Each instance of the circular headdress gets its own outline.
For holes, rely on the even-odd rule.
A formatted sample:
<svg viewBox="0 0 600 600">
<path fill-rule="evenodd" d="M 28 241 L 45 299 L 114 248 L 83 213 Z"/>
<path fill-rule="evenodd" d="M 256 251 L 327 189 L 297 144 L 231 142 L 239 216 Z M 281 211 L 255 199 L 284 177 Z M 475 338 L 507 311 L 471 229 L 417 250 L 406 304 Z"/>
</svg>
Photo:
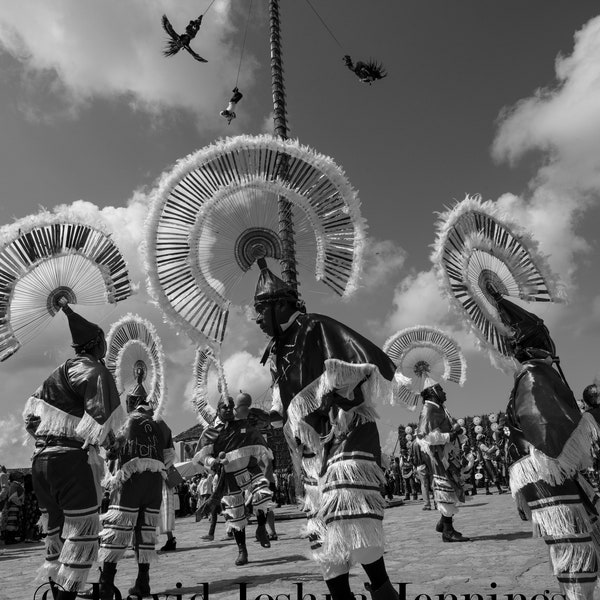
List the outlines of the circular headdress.
<svg viewBox="0 0 600 600">
<path fill-rule="evenodd" d="M 507 359 L 500 366 L 512 368 L 511 354 L 508 343 L 514 333 L 502 322 L 493 294 L 534 302 L 560 301 L 562 297 L 557 288 L 557 282 L 551 274 L 545 258 L 537 251 L 537 242 L 504 217 L 492 201 L 482 202 L 480 196 L 468 197 L 448 211 L 440 215 L 437 236 L 432 257 L 441 287 L 466 321 L 484 347 L 494 351 Z"/>
<path fill-rule="evenodd" d="M 166 400 L 166 393 L 164 369 L 165 357 L 160 339 L 151 323 L 147 320 L 137 315 L 129 313 L 112 325 L 107 336 L 107 352 L 105 360 L 107 368 L 111 371 L 115 379 L 119 393 L 127 392 L 137 381 L 139 373 L 148 395 L 147 402 L 154 408 L 154 419 L 160 417 Z"/>
<path fill-rule="evenodd" d="M 216 409 L 210 405 L 209 400 L 210 393 L 209 386 L 209 382 L 212 370 L 216 376 L 216 383 L 219 396 L 224 397 L 228 396 L 228 391 L 223 368 L 220 360 L 211 347 L 207 346 L 197 348 L 195 357 L 194 368 L 194 386 L 191 401 L 200 423 L 205 426 L 211 426 L 216 416 Z"/>
<path fill-rule="evenodd" d="M 410 383 L 402 385 L 399 390 L 401 399 L 409 406 L 415 406 L 420 399 L 420 393 L 426 388 L 443 380 L 450 381 L 462 385 L 466 379 L 466 362 L 457 343 L 449 336 L 437 328 L 426 326 L 416 326 L 399 331 L 388 339 L 383 345 L 383 349 L 397 366 L 397 370 L 405 377 L 409 379 Z"/>
<path fill-rule="evenodd" d="M 120 302 L 130 296 L 132 292 L 127 266 L 119 250 L 107 233 L 99 228 L 97 224 L 91 225 L 45 211 L 28 217 L 0 229 L 0 360 L 5 360 L 14 354 L 22 345 L 35 337 L 51 320 L 60 308 L 59 300 L 64 297 L 70 304 L 97 305 Z"/>
<path fill-rule="evenodd" d="M 291 206 L 298 266 L 314 264 L 315 277 L 342 296 L 348 295 L 356 288 L 366 228 L 360 215 L 358 198 L 342 171 L 331 159 L 293 141 L 264 135 L 229 138 L 202 149 L 180 161 L 163 179 L 155 198 L 146 225 L 146 242 L 149 291 L 171 321 L 185 331 L 199 344 L 205 341 L 202 335 L 221 343 L 226 327 L 229 307 L 233 293 L 243 276 L 258 258 L 281 258 L 282 250 L 278 230 L 278 205 L 281 198 Z"/>
</svg>

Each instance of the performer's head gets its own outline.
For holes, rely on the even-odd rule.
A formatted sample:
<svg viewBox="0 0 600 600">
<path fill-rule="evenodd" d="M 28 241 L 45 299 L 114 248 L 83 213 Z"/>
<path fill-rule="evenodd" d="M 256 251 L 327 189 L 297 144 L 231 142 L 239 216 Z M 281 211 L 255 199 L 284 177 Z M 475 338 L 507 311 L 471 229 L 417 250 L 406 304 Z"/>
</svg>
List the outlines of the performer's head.
<svg viewBox="0 0 600 600">
<path fill-rule="evenodd" d="M 297 311 L 305 312 L 304 303 L 300 300 L 296 290 L 271 272 L 268 268 L 264 258 L 260 258 L 257 262 L 261 270 L 254 297 L 254 304 L 257 315 L 256 321 L 263 332 L 272 337 L 279 336 L 282 332 L 281 326 L 286 324 Z"/>
<path fill-rule="evenodd" d="M 235 414 L 236 418 L 240 420 L 244 420 L 248 418 L 250 411 L 250 407 L 252 403 L 252 398 L 249 394 L 245 393 L 240 390 L 240 394 L 238 394 L 234 401 L 235 407 Z"/>
<path fill-rule="evenodd" d="M 522 362 L 537 358 L 544 358 L 557 359 L 556 347 L 542 319 L 506 299 L 493 286 L 488 285 L 488 289 L 496 304 L 501 321 L 511 330 L 513 335 L 509 341 L 508 349 L 517 361 Z"/>
<path fill-rule="evenodd" d="M 220 399 L 217 406 L 217 415 L 220 420 L 224 422 L 233 421 L 235 417 L 234 410 L 235 405 L 234 400 L 231 396 L 227 396 Z"/>
<path fill-rule="evenodd" d="M 600 406 L 600 387 L 596 384 L 591 384 L 586 387 L 583 391 L 582 397 L 584 402 L 588 407 L 592 408 Z"/>
<path fill-rule="evenodd" d="M 104 358 L 107 348 L 103 330 L 96 324 L 89 321 L 72 310 L 65 300 L 61 305 L 63 311 L 67 317 L 72 339 L 72 345 L 77 355 L 87 353 L 99 359 Z"/>
<path fill-rule="evenodd" d="M 435 384 L 427 387 L 421 392 L 421 396 L 423 401 L 430 400 L 438 401 L 440 403 L 444 403 L 446 399 L 446 394 L 443 388 L 439 383 L 435 383 Z"/>
<path fill-rule="evenodd" d="M 128 414 L 134 410 L 141 410 L 147 412 L 151 412 L 152 408 L 147 399 L 147 393 L 143 385 L 144 371 L 139 367 L 136 372 L 136 382 L 126 396 L 126 407 Z"/>
</svg>

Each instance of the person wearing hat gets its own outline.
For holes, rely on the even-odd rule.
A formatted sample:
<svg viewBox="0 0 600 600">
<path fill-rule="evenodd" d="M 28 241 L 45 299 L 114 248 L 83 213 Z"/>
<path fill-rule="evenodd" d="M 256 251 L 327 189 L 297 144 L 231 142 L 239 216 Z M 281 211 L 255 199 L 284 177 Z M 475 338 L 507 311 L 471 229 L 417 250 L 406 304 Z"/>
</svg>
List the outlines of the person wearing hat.
<svg viewBox="0 0 600 600">
<path fill-rule="evenodd" d="M 100 580 L 100 600 L 113 600 L 114 582 L 118 563 L 122 558 L 133 537 L 133 545 L 138 565 L 138 573 L 135 583 L 129 590 L 130 595 L 150 595 L 149 573 L 150 565 L 156 558 L 157 527 L 162 499 L 162 489 L 165 470 L 164 455 L 169 441 L 162 430 L 154 419 L 152 407 L 148 402 L 147 393 L 143 385 L 143 373 L 141 369 L 137 372 L 137 381 L 127 395 L 126 402 L 128 417 L 107 454 L 113 468 L 103 483 L 111 490 L 109 509 L 102 517 L 103 528 L 100 534 L 100 548 L 98 559 L 103 565 Z"/>
<path fill-rule="evenodd" d="M 261 362 L 269 361 L 273 380 L 273 405 L 271 411 L 275 419 L 283 421 L 291 453 L 304 485 L 304 509 L 308 518 L 307 530 L 314 557 L 320 567 L 332 600 L 352 598 L 348 573 L 353 564 L 361 563 L 370 581 L 366 586 L 374 600 L 398 600 L 398 595 L 389 579 L 384 561 L 383 520 L 385 501 L 380 492 L 385 480 L 381 464 L 381 451 L 374 404 L 385 393 L 391 392 L 395 366 L 386 354 L 371 342 L 345 325 L 326 316 L 307 313 L 295 290 L 271 272 L 263 258 L 257 263 L 261 270 L 254 297 L 257 324 L 270 340 Z"/>
<path fill-rule="evenodd" d="M 579 473 L 590 465 L 592 441 L 598 438 L 599 428 L 592 416 L 587 413 L 582 414 L 562 372 L 554 343 L 543 321 L 533 314 L 512 303 L 496 292 L 493 296 L 503 323 L 510 329 L 509 350 L 517 364 L 514 383 L 506 413 L 508 433 L 510 487 L 521 516 L 531 520 L 535 532 L 542 536 L 550 551 L 550 560 L 562 592 L 568 600 L 593 599 L 596 584 L 599 561 L 599 539 L 598 515 L 594 505 L 594 491 Z"/>
<path fill-rule="evenodd" d="M 266 521 L 265 511 L 271 500 L 272 493 L 269 488 L 269 481 L 265 475 L 269 470 L 273 456 L 259 430 L 248 423 L 247 419 L 235 419 L 236 405 L 233 398 L 228 396 L 220 399 L 217 408 L 217 418 L 214 424 L 203 431 L 199 444 L 199 450 L 192 460 L 209 468 L 220 470 L 222 493 L 221 502 L 228 532 L 232 531 L 239 551 L 235 564 L 239 566 L 248 563 L 245 528 L 248 523 L 244 495 L 248 491 L 257 517 L 257 535 L 262 547 L 271 547 L 265 525 Z M 240 415 L 245 415 L 252 399 L 246 394 L 242 394 L 237 407 Z"/>
<path fill-rule="evenodd" d="M 458 512 L 458 504 L 464 502 L 464 492 L 461 479 L 460 450 L 458 441 L 459 429 L 458 425 L 454 426 L 451 418 L 444 405 L 446 398 L 445 391 L 439 383 L 429 379 L 421 394 L 423 405 L 419 418 L 417 429 L 417 441 L 423 452 L 429 456 L 433 477 L 433 490 L 434 500 L 441 517 L 436 526 L 436 531 L 442 534 L 442 541 L 447 542 L 465 542 L 470 540 L 454 528 L 453 519 Z"/>
<path fill-rule="evenodd" d="M 48 377 L 28 401 L 23 412 L 27 431 L 35 438 L 35 449 L 32 461 L 33 487 L 39 503 L 43 528 L 45 533 L 45 560 L 39 578 L 50 579 L 55 598 L 61 600 L 75 600 L 79 588 L 87 579 L 89 570 L 96 559 L 98 551 L 99 516 L 98 511 L 102 493 L 100 482 L 105 467 L 97 452 L 98 446 L 107 444 L 123 422 L 125 417 L 113 377 L 102 360 L 106 352 L 106 343 L 102 329 L 76 313 L 63 300 L 62 309 L 68 320 L 75 356 L 67 360 Z"/>
</svg>

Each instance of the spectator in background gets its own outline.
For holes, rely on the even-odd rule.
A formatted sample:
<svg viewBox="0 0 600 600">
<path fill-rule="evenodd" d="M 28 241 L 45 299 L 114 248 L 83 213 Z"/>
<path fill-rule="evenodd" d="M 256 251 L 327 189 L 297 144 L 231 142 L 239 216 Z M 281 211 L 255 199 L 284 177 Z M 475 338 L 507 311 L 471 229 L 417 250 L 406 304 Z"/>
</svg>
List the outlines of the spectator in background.
<svg viewBox="0 0 600 600">
<path fill-rule="evenodd" d="M 0 511 L 2 510 L 5 503 L 8 495 L 9 481 L 9 477 L 5 466 L 0 464 Z"/>
<path fill-rule="evenodd" d="M 396 455 L 393 460 L 392 469 L 394 477 L 394 494 L 398 496 L 402 496 L 403 492 L 402 478 L 400 464 L 400 458 Z"/>
<path fill-rule="evenodd" d="M 22 537 L 25 543 L 35 543 L 39 541 L 40 537 L 37 524 L 41 515 L 36 495 L 33 489 L 32 474 L 25 474 L 23 483 L 24 491 L 23 514 Z"/>
<path fill-rule="evenodd" d="M 405 500 L 410 500 L 412 495 L 412 500 L 417 500 L 418 496 L 416 486 L 414 465 L 412 461 L 412 457 L 410 452 L 412 445 L 410 447 L 408 442 L 407 445 L 407 450 L 402 450 L 400 460 L 400 468 L 405 490 Z"/>
<path fill-rule="evenodd" d="M 481 457 L 484 468 L 485 479 L 486 495 L 491 495 L 489 488 L 489 483 L 493 482 L 496 486 L 500 495 L 506 492 L 502 489 L 499 480 L 499 475 L 494 463 L 499 455 L 499 450 L 497 446 L 488 442 L 484 435 L 480 433 L 476 437 L 477 444 Z"/>
<path fill-rule="evenodd" d="M 463 486 L 465 493 L 465 497 L 470 491 L 472 496 L 477 494 L 475 475 L 475 466 L 477 459 L 477 454 L 472 449 L 469 443 L 465 442 L 462 446 L 461 451 L 461 473 Z"/>
<path fill-rule="evenodd" d="M 23 475 L 19 472 L 14 472 L 9 474 L 9 486 L 7 499 L 3 510 L 4 532 L 4 537 L 6 545 L 17 543 L 17 538 L 21 541 L 22 518 L 22 509 L 24 501 L 24 489 L 22 483 Z"/>
<path fill-rule="evenodd" d="M 582 398 L 586 408 L 585 412 L 589 412 L 593 416 L 596 421 L 600 423 L 600 388 L 596 383 L 589 385 L 583 390 Z"/>
</svg>

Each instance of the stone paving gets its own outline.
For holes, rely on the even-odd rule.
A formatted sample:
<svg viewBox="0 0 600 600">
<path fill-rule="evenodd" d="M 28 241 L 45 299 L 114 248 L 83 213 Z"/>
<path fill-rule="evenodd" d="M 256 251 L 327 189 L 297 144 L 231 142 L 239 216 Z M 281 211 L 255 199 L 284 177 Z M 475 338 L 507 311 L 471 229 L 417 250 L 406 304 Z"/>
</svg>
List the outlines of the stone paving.
<svg viewBox="0 0 600 600">
<path fill-rule="evenodd" d="M 387 509 L 384 522 L 387 538 L 386 562 L 392 581 L 406 584 L 404 597 L 408 600 L 511 600 L 531 600 L 535 594 L 544 594 L 547 600 L 559 600 L 559 587 L 549 568 L 547 550 L 542 540 L 532 539 L 530 523 L 520 521 L 510 494 L 488 496 L 479 494 L 469 500 L 455 519 L 455 527 L 472 540 L 468 543 L 444 543 L 434 529 L 440 514 L 435 511 L 423 511 L 421 501 L 410 501 Z M 208 593 L 203 600 L 325 600 L 327 591 L 316 566 L 307 556 L 307 541 L 300 536 L 304 519 L 298 519 L 299 513 L 288 508 L 278 509 L 277 531 L 280 538 L 267 550 L 254 541 L 255 525 L 248 526 L 249 564 L 239 567 L 234 566 L 237 550 L 234 542 L 226 538 L 224 525 L 219 521 L 214 542 L 200 540 L 209 527 L 206 521 L 195 523 L 193 516 L 177 519 L 176 528 L 177 548 L 175 552 L 161 553 L 151 572 L 152 591 L 162 600 L 168 591 L 181 600 L 200 599 L 208 583 Z M 42 545 L 19 544 L 0 548 L 0 600 L 32 600 L 35 590 L 34 577 L 43 555 Z M 125 593 L 135 579 L 136 569 L 133 553 L 129 552 L 119 565 L 116 586 Z M 352 569 L 351 584 L 357 600 L 370 598 L 362 588 L 366 577 L 358 565 Z M 89 579 L 97 580 L 95 569 Z"/>
</svg>

